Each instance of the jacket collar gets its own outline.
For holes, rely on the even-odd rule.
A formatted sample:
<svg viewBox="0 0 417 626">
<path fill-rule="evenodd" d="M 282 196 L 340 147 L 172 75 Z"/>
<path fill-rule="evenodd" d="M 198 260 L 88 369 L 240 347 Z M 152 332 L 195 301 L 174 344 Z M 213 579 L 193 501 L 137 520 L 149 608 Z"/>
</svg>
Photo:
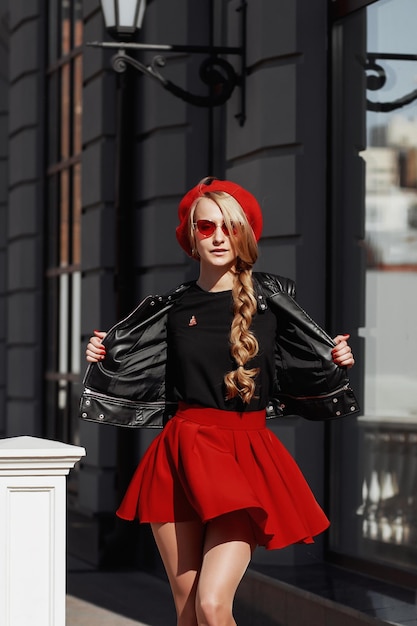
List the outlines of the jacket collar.
<svg viewBox="0 0 417 626">
<path fill-rule="evenodd" d="M 259 272 L 253 272 L 252 276 L 253 280 L 255 295 L 257 302 L 257 308 L 259 313 L 265 312 L 268 308 L 268 298 L 281 291 L 285 292 L 293 296 L 295 295 L 295 286 L 292 280 L 275 275 Z M 168 301 L 174 301 L 183 295 L 196 281 L 190 281 L 182 283 L 163 297 Z"/>
</svg>

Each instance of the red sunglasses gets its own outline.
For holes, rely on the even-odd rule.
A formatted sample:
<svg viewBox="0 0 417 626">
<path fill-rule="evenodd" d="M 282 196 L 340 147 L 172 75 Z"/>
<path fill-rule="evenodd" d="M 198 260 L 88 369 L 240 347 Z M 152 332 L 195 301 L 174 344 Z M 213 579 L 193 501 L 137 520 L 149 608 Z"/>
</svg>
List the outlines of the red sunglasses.
<svg viewBox="0 0 417 626">
<path fill-rule="evenodd" d="M 203 237 L 208 237 L 212 235 L 215 231 L 218 225 L 221 225 L 210 220 L 204 219 L 200 219 L 193 223 L 194 228 L 196 228 Z M 222 231 L 225 235 L 229 237 L 230 235 L 229 229 L 223 221 L 221 227 Z M 232 223 L 231 228 L 233 235 L 237 235 L 237 230 L 236 226 Z"/>
</svg>

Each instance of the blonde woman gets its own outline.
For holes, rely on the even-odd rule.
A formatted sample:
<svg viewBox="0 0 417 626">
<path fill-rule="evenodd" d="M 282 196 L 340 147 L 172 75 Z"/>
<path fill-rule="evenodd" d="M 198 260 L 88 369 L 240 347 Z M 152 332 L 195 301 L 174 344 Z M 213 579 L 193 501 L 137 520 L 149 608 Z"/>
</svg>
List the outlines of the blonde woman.
<svg viewBox="0 0 417 626">
<path fill-rule="evenodd" d="M 180 204 L 177 238 L 183 249 L 200 264 L 199 276 L 196 281 L 178 288 L 167 298 L 159 316 L 149 316 L 149 326 L 145 321 L 136 349 L 139 353 L 141 345 L 147 347 L 147 366 L 138 366 L 136 399 L 152 403 L 162 397 L 177 404 L 176 412 L 150 446 L 139 464 L 117 513 L 121 518 L 150 523 L 169 579 L 176 607 L 178 626 L 233 626 L 232 606 L 236 590 L 257 545 L 277 549 L 295 543 L 311 543 L 329 524 L 294 460 L 266 426 L 266 409 L 277 390 L 277 343 L 280 335 L 279 324 L 274 306 L 269 306 L 271 289 L 293 295 L 294 286 L 291 280 L 251 272 L 257 257 L 257 244 L 262 228 L 261 208 L 253 195 L 235 183 L 210 178 L 202 181 L 185 195 Z M 107 343 L 106 333 L 96 332 L 87 346 L 87 360 L 92 363 L 105 363 L 116 337 Z M 354 360 L 345 336 L 337 336 L 328 360 L 342 368 L 353 366 Z"/>
</svg>

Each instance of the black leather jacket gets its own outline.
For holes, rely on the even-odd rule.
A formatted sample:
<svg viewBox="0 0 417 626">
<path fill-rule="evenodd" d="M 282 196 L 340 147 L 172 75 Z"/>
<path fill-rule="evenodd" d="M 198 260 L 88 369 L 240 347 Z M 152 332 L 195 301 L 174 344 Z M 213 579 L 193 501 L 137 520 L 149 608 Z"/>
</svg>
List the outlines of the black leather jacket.
<svg viewBox="0 0 417 626">
<path fill-rule="evenodd" d="M 104 360 L 88 366 L 84 379 L 85 388 L 80 403 L 80 417 L 85 420 L 134 427 L 161 427 L 175 413 L 176 402 L 166 395 L 167 323 L 168 311 L 189 287 L 191 283 L 184 283 L 165 295 L 148 297 L 126 318 L 110 329 L 103 342 L 107 354 Z M 267 418 L 298 415 L 308 419 L 319 420 L 340 417 L 357 413 L 359 409 L 345 369 L 334 364 L 330 353 L 335 343 L 308 315 L 295 301 L 295 284 L 292 280 L 275 275 L 253 272 L 253 280 L 260 316 L 268 307 L 276 315 L 277 331 L 275 351 L 276 372 L 275 393 L 267 408 Z"/>
</svg>

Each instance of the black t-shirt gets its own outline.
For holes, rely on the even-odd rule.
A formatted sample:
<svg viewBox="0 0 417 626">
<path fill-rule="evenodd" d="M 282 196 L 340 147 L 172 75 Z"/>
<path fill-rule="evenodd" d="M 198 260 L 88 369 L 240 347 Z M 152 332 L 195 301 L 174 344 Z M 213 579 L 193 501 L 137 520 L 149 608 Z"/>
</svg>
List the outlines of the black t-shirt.
<svg viewBox="0 0 417 626">
<path fill-rule="evenodd" d="M 168 376 L 173 385 L 176 399 L 192 404 L 232 411 L 251 411 L 264 409 L 271 397 L 274 377 L 274 349 L 276 329 L 276 321 L 274 315 L 268 310 L 263 313 L 254 315 L 251 328 L 259 343 L 259 354 L 245 366 L 246 369 L 257 367 L 261 369 L 256 378 L 256 392 L 250 403 L 245 405 L 240 398 L 226 400 L 226 389 L 223 378 L 226 373 L 236 368 L 236 364 L 230 353 L 229 337 L 233 314 L 232 291 L 208 292 L 193 284 L 171 309 L 168 316 Z"/>
</svg>

